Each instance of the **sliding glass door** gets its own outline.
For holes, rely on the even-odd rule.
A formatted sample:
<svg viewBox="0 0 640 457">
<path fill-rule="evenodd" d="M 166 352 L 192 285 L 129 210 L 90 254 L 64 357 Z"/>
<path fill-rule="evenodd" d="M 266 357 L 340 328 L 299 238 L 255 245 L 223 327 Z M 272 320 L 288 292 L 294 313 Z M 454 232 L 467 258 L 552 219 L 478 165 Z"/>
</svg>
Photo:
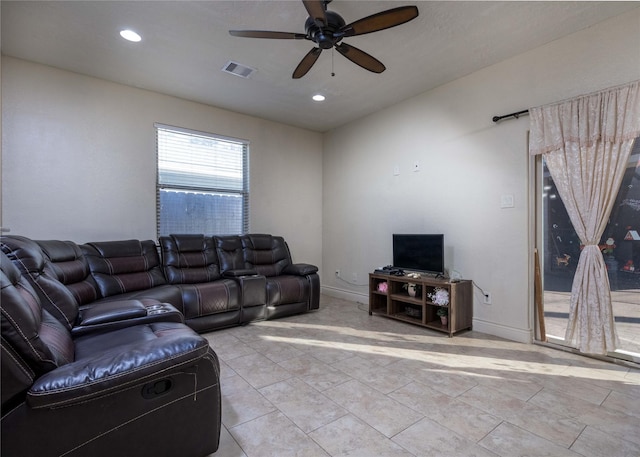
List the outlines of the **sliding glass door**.
<svg viewBox="0 0 640 457">
<path fill-rule="evenodd" d="M 640 141 L 636 140 L 607 226 L 599 243 L 607 268 L 616 328 L 620 343 L 618 350 L 610 356 L 640 361 Z M 568 345 L 564 338 L 568 321 L 571 289 L 578 260 L 582 248 L 581 243 L 573 228 L 566 210 L 543 159 L 538 155 L 538 176 L 536 185 L 537 207 L 538 245 L 543 296 L 544 322 L 538 321 L 538 329 L 544 328 L 545 337 L 539 336 L 551 343 Z"/>
</svg>

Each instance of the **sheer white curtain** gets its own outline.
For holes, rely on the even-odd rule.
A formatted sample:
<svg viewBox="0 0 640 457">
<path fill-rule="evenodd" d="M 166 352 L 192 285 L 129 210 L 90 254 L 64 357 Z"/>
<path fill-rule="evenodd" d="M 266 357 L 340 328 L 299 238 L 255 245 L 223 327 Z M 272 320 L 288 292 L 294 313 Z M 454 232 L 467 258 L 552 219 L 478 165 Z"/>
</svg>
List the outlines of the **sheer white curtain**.
<svg viewBox="0 0 640 457">
<path fill-rule="evenodd" d="M 569 319 L 564 339 L 582 352 L 596 354 L 605 354 L 609 351 L 614 351 L 618 343 L 614 322 L 608 276 L 603 257 L 597 245 L 605 228 L 621 183 L 628 158 L 634 141 L 640 134 L 640 80 L 629 84 L 559 103 L 530 109 L 531 121 L 530 150 L 532 154 L 544 154 L 544 158 L 576 232 L 584 246 L 579 259 L 572 287 Z"/>
</svg>

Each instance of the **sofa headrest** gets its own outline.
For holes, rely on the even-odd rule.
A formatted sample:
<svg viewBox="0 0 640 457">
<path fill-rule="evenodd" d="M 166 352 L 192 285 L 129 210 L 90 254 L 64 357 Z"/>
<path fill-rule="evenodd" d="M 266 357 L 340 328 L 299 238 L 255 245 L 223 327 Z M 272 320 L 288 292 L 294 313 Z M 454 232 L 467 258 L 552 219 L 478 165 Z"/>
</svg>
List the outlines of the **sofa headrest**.
<svg viewBox="0 0 640 457">
<path fill-rule="evenodd" d="M 168 236 L 173 240 L 178 250 L 186 252 L 203 250 L 206 247 L 207 241 L 206 237 L 202 234 L 172 234 Z M 209 241 L 210 244 L 210 238 Z"/>
<path fill-rule="evenodd" d="M 80 247 L 88 262 L 93 277 L 102 297 L 106 297 L 127 292 L 142 290 L 165 284 L 166 280 L 162 271 L 158 250 L 154 241 L 150 240 L 141 241 L 135 240 L 125 240 L 123 241 L 114 241 L 94 242 L 85 244 Z"/>
<path fill-rule="evenodd" d="M 25 367 L 33 372 L 36 377 L 57 367 L 73 361 L 74 355 L 73 345 L 70 334 L 60 323 L 42 308 L 38 296 L 33 288 L 20 273 L 15 265 L 5 254 L 0 252 L 0 285 L 1 291 L 0 300 L 2 345 L 8 344 L 20 357 Z"/>
<path fill-rule="evenodd" d="M 143 255 L 145 241 L 132 239 L 130 240 L 106 241 L 86 243 L 95 249 L 99 256 L 106 258 L 118 257 L 134 257 Z M 155 242 L 149 240 L 148 242 L 152 243 L 155 247 Z"/>
<path fill-rule="evenodd" d="M 21 278 L 21 274 L 17 267 L 13 263 L 6 254 L 4 250 L 4 244 L 2 252 L 0 255 L 0 270 L 2 273 L 0 284 L 2 290 L 11 286 L 16 286 L 20 282 Z"/>
<path fill-rule="evenodd" d="M 288 247 L 282 237 L 262 234 L 248 234 L 241 237 L 243 248 L 243 254 L 246 268 L 255 270 L 260 274 L 268 277 L 282 274 L 285 267 L 292 263 Z"/>
<path fill-rule="evenodd" d="M 50 240 L 36 240 L 37 243 L 48 258 L 53 262 L 66 262 L 75 260 L 82 257 L 82 253 L 78 245 L 72 241 Z"/>
<path fill-rule="evenodd" d="M 89 263 L 92 272 L 109 274 L 113 275 L 144 272 L 160 265 L 159 255 L 154 241 L 150 240 L 141 241 L 137 240 L 125 240 L 121 241 L 115 241 L 93 242 L 82 245 L 81 248 Z M 105 261 L 103 262 L 96 262 L 96 258 Z"/>
<path fill-rule="evenodd" d="M 268 250 L 273 248 L 272 243 L 273 237 L 268 234 L 248 234 L 244 236 L 249 242 L 249 246 L 253 249 L 258 250 Z"/>
<path fill-rule="evenodd" d="M 29 273 L 40 272 L 43 270 L 46 259 L 42 251 L 36 242 L 28 238 L 14 235 L 7 235 L 0 238 L 0 245 L 2 250 L 17 266 L 22 273 Z"/>
<path fill-rule="evenodd" d="M 79 246 L 73 242 L 69 241 L 47 240 L 45 241 L 40 240 L 36 241 L 48 259 L 44 267 L 45 271 L 73 290 L 77 285 L 77 283 L 88 282 L 82 287 L 90 289 L 86 293 L 87 297 L 79 302 L 83 303 L 97 299 L 97 292 L 90 290 L 94 288 L 88 263 Z"/>
<path fill-rule="evenodd" d="M 16 236 L 4 236 L 1 241 L 2 250 L 20 271 L 38 295 L 41 305 L 68 329 L 72 328 L 78 315 L 78 300 L 74 293 L 59 280 L 56 272 L 52 271 L 53 267 L 47 256 L 43 252 L 38 243 L 28 238 Z M 92 293 L 95 300 L 96 291 Z"/>
<path fill-rule="evenodd" d="M 212 238 L 201 235 L 170 235 L 159 238 L 162 254 L 162 261 L 166 277 L 169 283 L 199 283 L 212 281 L 220 277 L 220 269 L 218 263 L 218 258 Z"/>
<path fill-rule="evenodd" d="M 221 272 L 233 270 L 245 270 L 245 265 L 242 242 L 240 236 L 234 235 L 230 235 L 226 236 L 215 236 L 214 241 L 217 253 L 219 259 Z"/>
</svg>

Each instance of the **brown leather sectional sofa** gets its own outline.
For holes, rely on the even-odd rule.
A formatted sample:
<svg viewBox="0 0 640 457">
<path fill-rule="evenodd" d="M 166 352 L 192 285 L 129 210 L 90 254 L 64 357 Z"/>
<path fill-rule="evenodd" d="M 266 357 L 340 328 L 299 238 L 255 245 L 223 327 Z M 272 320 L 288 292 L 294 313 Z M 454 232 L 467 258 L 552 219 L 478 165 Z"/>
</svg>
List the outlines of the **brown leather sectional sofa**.
<svg viewBox="0 0 640 457">
<path fill-rule="evenodd" d="M 159 238 L 159 248 L 153 240 L 131 240 L 92 242 L 80 245 L 73 242 L 56 240 L 36 241 L 20 236 L 4 236 L 0 238 L 5 253 L 18 260 L 22 270 L 33 280 L 45 283 L 54 290 L 54 283 L 63 284 L 71 295 L 56 289 L 57 301 L 64 300 L 69 308 L 78 307 L 81 314 L 114 301 L 137 300 L 144 306 L 157 308 L 159 303 L 172 305 L 176 310 L 149 309 L 148 312 L 178 312 L 182 314 L 187 325 L 200 333 L 262 319 L 271 319 L 319 309 L 320 284 L 316 266 L 292 262 L 288 247 L 283 237 L 264 234 L 248 234 L 236 236 L 172 235 Z M 44 306 L 55 315 L 59 314 L 60 303 L 53 304 L 46 293 L 42 298 Z"/>
<path fill-rule="evenodd" d="M 236 236 L 174 235 L 160 238 L 158 247 L 154 241 L 125 240 L 80 244 L 58 240 L 36 241 L 20 236 L 0 236 L 2 355 L 2 455 L 75 456 L 155 455 L 206 456 L 218 448 L 220 428 L 220 378 L 218 357 L 199 332 L 305 312 L 319 307 L 319 279 L 315 265 L 294 264 L 283 237 L 260 234 Z"/>
</svg>

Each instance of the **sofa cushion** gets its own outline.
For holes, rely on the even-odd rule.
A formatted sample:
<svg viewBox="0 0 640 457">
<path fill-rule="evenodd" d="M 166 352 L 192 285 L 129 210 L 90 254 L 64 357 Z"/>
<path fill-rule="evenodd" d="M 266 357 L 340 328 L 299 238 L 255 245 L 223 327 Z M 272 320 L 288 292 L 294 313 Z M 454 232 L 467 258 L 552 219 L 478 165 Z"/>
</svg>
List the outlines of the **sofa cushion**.
<svg viewBox="0 0 640 457">
<path fill-rule="evenodd" d="M 218 257 L 220 264 L 220 268 L 221 272 L 227 272 L 234 271 L 245 272 L 246 270 L 243 252 L 243 245 L 240 236 L 228 235 L 230 236 L 214 236 L 213 239 L 215 244 Z"/>
<path fill-rule="evenodd" d="M 37 243 L 29 238 L 11 235 L 2 237 L 0 243 L 2 250 L 18 269 L 24 277 L 31 285 L 38 296 L 41 304 L 48 312 L 70 330 L 76 322 L 78 314 L 78 304 L 72 292 L 47 271 L 47 266 L 50 262 Z"/>
<path fill-rule="evenodd" d="M 171 284 L 200 283 L 213 281 L 221 277 L 215 246 L 212 238 L 201 235 L 168 235 L 159 238 L 161 250 L 163 266 L 167 281 Z"/>
<path fill-rule="evenodd" d="M 141 241 L 137 240 L 124 240 L 87 243 L 80 246 L 89 264 L 91 271 L 102 297 L 107 297 L 118 294 L 147 289 L 166 284 L 160 263 L 160 258 L 155 243 L 150 240 Z"/>
<path fill-rule="evenodd" d="M 74 360 L 74 349 L 69 331 L 57 320 L 42 308 L 38 296 L 32 286 L 21 274 L 17 268 L 5 254 L 0 251 L 0 288 L 1 330 L 3 345 L 7 344 L 14 349 L 21 357 L 20 363 L 27 369 L 34 373 L 36 377 Z"/>
<path fill-rule="evenodd" d="M 62 406 L 66 403 L 76 403 L 105 395 L 126 388 L 128 384 L 169 369 L 175 369 L 179 366 L 196 362 L 207 354 L 209 348 L 206 340 L 181 323 L 169 322 L 159 322 L 142 325 L 132 326 L 108 332 L 83 336 L 75 339 L 76 354 L 75 361 L 39 378 L 28 391 L 27 400 L 33 408 L 42 407 Z"/>
<path fill-rule="evenodd" d="M 259 274 L 269 277 L 280 275 L 285 267 L 291 264 L 291 258 L 287 245 L 282 237 L 265 234 L 249 234 L 241 236 L 245 264 L 245 268 L 252 269 Z"/>
<path fill-rule="evenodd" d="M 310 291 L 309 280 L 303 276 L 280 275 L 282 276 L 268 277 L 266 281 L 267 289 L 267 306 L 277 306 L 282 304 L 286 304 L 306 302 L 309 297 L 309 289 Z"/>
<path fill-rule="evenodd" d="M 230 279 L 220 279 L 212 282 L 196 284 L 185 284 L 176 286 L 182 291 L 183 311 L 186 319 L 190 319 L 198 317 L 232 310 L 236 310 L 240 308 L 240 294 L 239 285 L 234 281 Z"/>
<path fill-rule="evenodd" d="M 79 305 L 83 305 L 94 301 L 98 298 L 99 294 L 96 283 L 90 273 L 89 265 L 79 246 L 75 243 L 71 241 L 47 240 L 37 240 L 36 242 L 49 260 L 44 265 L 44 271 L 65 285 L 73 295 Z"/>
</svg>

